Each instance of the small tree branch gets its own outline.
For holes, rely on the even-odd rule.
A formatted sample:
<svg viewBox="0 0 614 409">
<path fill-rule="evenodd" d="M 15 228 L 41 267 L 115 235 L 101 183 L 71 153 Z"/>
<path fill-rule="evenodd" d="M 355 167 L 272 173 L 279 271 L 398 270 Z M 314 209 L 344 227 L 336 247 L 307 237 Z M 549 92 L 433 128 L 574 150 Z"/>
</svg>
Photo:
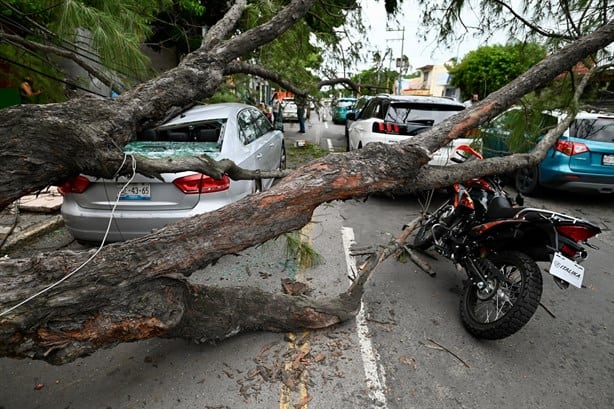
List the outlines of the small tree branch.
<svg viewBox="0 0 614 409">
<path fill-rule="evenodd" d="M 218 180 L 224 175 L 228 175 L 232 180 L 249 180 L 275 178 L 282 178 L 292 173 L 290 170 L 262 170 L 258 169 L 252 170 L 242 168 L 235 164 L 232 160 L 226 159 L 217 161 L 206 155 L 183 157 L 173 157 L 153 159 L 140 155 L 133 155 L 136 162 L 136 169 L 139 174 L 160 179 L 162 173 L 175 173 L 185 171 L 190 171 L 199 172 Z M 127 176 L 133 173 L 131 161 L 120 160 L 119 157 L 112 160 L 108 160 L 109 170 L 116 166 L 118 170 L 113 176 Z"/>
<path fill-rule="evenodd" d="M 20 36 L 9 34 L 1 30 L 0 31 L 0 40 L 5 39 L 21 45 L 27 48 L 41 51 L 48 54 L 54 54 L 73 61 L 90 74 L 98 79 L 106 85 L 112 88 L 117 86 L 117 80 L 115 80 L 102 71 L 89 64 L 81 58 L 80 58 L 74 53 L 57 47 L 46 45 L 28 40 Z"/>
<path fill-rule="evenodd" d="M 318 88 L 321 88 L 325 86 L 333 86 L 339 84 L 343 84 L 349 86 L 354 92 L 359 93 L 360 91 L 360 84 L 355 83 L 355 82 L 348 78 L 337 78 L 333 79 L 325 80 L 319 82 L 318 84 Z"/>
<path fill-rule="evenodd" d="M 507 9 L 513 16 L 519 20 L 526 26 L 537 33 L 543 36 L 550 38 L 554 38 L 568 40 L 573 40 L 577 37 L 566 35 L 560 33 L 552 32 L 547 31 L 540 27 L 532 23 L 526 19 L 515 10 L 508 2 L 499 0 L 494 0 L 494 2 Z"/>
</svg>

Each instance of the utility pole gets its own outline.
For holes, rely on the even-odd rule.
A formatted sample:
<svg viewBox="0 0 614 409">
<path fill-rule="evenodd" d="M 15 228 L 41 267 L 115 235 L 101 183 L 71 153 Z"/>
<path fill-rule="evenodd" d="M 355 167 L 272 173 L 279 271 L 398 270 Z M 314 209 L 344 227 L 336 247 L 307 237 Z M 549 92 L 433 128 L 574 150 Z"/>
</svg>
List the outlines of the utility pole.
<svg viewBox="0 0 614 409">
<path fill-rule="evenodd" d="M 403 56 L 404 50 L 404 38 L 405 26 L 401 29 L 386 29 L 386 31 L 393 32 L 402 32 L 401 45 L 401 54 L 400 58 L 397 58 L 396 63 L 397 68 L 399 68 L 399 75 L 397 80 L 397 84 L 395 92 L 396 95 L 399 95 L 402 82 L 402 77 L 405 66 L 404 55 Z M 397 41 L 400 39 L 390 39 Z"/>
</svg>

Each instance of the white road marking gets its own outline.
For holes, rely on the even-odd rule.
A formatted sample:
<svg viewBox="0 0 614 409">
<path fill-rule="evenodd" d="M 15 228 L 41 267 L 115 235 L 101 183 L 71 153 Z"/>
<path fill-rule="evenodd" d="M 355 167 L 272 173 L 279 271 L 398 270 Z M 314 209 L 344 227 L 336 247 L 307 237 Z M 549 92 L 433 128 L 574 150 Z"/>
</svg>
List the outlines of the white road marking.
<svg viewBox="0 0 614 409">
<path fill-rule="evenodd" d="M 373 407 L 388 409 L 385 393 L 386 387 L 386 382 L 384 369 L 379 362 L 380 358 L 378 353 L 373 346 L 371 341 L 364 311 L 364 305 L 361 300 L 361 307 L 356 317 L 357 334 L 358 336 L 366 379 L 369 392 L 369 397 L 377 404 Z M 357 271 L 355 260 L 350 254 L 350 248 L 354 240 L 354 232 L 352 228 L 342 227 L 342 236 L 348 274 L 349 277 L 354 277 Z"/>
<path fill-rule="evenodd" d="M 327 143 L 328 149 L 330 152 L 334 152 L 334 147 L 331 139 L 329 138 L 327 138 Z"/>
</svg>

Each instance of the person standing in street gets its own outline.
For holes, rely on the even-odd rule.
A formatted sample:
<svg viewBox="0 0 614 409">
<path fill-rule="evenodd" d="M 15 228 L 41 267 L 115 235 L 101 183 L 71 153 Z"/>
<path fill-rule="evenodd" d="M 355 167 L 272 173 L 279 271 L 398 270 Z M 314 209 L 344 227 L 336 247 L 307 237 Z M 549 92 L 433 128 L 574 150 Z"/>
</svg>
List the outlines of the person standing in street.
<svg viewBox="0 0 614 409">
<path fill-rule="evenodd" d="M 305 125 L 305 117 L 306 103 L 306 99 L 303 97 L 298 97 L 298 95 L 295 99 L 297 107 L 297 113 L 299 125 L 299 133 L 304 133 L 306 132 Z"/>
<path fill-rule="evenodd" d="M 477 93 L 473 93 L 470 99 L 463 102 L 463 104 L 466 106 L 464 107 L 469 107 L 475 104 L 479 101 L 479 97 Z"/>
<path fill-rule="evenodd" d="M 274 128 L 279 130 L 284 131 L 283 124 L 283 108 L 280 97 L 279 97 L 278 93 L 274 93 L 272 97 L 270 105 L 272 105 L 273 117 L 273 122 Z"/>
</svg>

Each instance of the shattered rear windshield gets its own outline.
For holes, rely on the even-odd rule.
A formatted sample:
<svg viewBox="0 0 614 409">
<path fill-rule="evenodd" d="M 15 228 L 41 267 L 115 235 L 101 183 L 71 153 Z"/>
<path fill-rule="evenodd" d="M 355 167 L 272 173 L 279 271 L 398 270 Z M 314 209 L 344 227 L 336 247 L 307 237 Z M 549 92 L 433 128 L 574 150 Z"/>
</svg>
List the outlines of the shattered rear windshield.
<svg viewBox="0 0 614 409">
<path fill-rule="evenodd" d="M 154 158 L 177 156 L 191 156 L 203 154 L 207 154 L 215 157 L 221 150 L 226 119 L 218 119 L 164 128 L 148 129 L 138 134 L 136 140 L 131 142 L 124 147 L 125 153 L 135 153 Z"/>
</svg>

